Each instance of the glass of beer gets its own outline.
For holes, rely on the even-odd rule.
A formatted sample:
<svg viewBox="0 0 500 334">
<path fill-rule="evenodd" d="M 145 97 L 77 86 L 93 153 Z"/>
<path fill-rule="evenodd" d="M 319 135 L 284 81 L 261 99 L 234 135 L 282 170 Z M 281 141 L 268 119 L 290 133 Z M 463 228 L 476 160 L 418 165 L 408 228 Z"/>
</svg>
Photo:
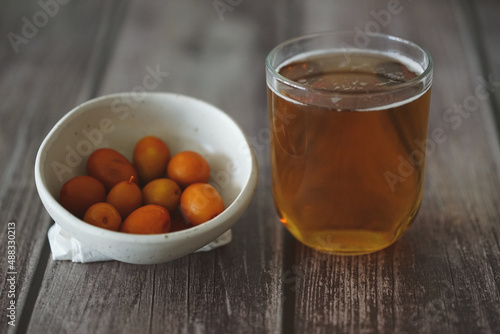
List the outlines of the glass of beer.
<svg viewBox="0 0 500 334">
<path fill-rule="evenodd" d="M 297 240 L 317 250 L 335 254 L 361 254 L 374 252 L 390 246 L 409 228 L 417 213 L 422 199 L 433 62 L 428 52 L 410 41 L 383 34 L 364 34 L 345 32 L 328 32 L 304 36 L 283 42 L 271 51 L 266 60 L 266 78 L 268 90 L 269 121 L 271 138 L 270 145 L 273 197 L 281 221 Z"/>
</svg>

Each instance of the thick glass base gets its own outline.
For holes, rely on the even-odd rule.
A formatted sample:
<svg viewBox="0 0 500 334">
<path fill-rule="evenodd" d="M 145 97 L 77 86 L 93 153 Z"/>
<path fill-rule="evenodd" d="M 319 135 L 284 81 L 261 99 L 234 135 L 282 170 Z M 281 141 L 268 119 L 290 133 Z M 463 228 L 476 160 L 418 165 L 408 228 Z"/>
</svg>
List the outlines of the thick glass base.
<svg viewBox="0 0 500 334">
<path fill-rule="evenodd" d="M 321 252 L 338 255 L 359 255 L 373 253 L 381 250 L 390 246 L 394 243 L 407 231 L 418 212 L 418 208 L 406 223 L 401 224 L 399 228 L 395 230 L 391 230 L 345 229 L 335 229 L 315 231 L 310 231 L 306 234 L 302 233 L 291 224 L 287 224 L 283 219 L 281 220 L 287 228 L 297 240 L 309 247 Z"/>
<path fill-rule="evenodd" d="M 300 236 L 294 236 L 302 243 L 316 250 L 330 254 L 341 255 L 358 255 L 367 254 L 379 251 L 393 244 L 400 236 L 393 236 L 388 238 L 387 233 L 383 233 L 371 231 L 355 230 L 342 230 L 340 231 L 331 231 L 319 232 L 307 238 L 303 238 Z"/>
</svg>

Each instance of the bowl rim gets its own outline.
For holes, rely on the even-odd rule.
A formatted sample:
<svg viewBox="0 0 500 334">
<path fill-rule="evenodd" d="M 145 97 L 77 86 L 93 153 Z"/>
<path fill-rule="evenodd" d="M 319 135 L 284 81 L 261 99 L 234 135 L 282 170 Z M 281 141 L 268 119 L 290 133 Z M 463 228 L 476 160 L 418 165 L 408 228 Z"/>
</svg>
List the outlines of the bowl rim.
<svg viewBox="0 0 500 334">
<path fill-rule="evenodd" d="M 147 92 L 142 95 L 145 102 L 150 96 L 187 99 L 193 102 L 198 103 L 225 118 L 242 135 L 245 145 L 249 152 L 251 160 L 249 173 L 241 190 L 231 203 L 223 212 L 213 219 L 205 223 L 183 230 L 159 234 L 132 234 L 108 230 L 91 225 L 78 218 L 65 209 L 54 197 L 47 188 L 44 175 L 42 175 L 43 155 L 47 148 L 52 142 L 54 136 L 64 128 L 64 124 L 73 118 L 85 112 L 90 106 L 125 96 L 130 97 L 133 92 L 120 92 L 100 96 L 81 103 L 66 113 L 51 129 L 43 140 L 37 152 L 34 169 L 35 183 L 42 202 L 50 215 L 50 210 L 45 206 L 50 205 L 67 222 L 73 224 L 75 228 L 82 229 L 90 236 L 109 239 L 112 241 L 127 242 L 138 244 L 153 244 L 175 238 L 184 239 L 195 234 L 201 234 L 222 224 L 240 210 L 239 203 L 250 202 L 257 185 L 258 175 L 258 165 L 254 150 L 241 126 L 230 116 L 219 108 L 207 102 L 191 96 L 168 92 Z M 230 228 L 228 226 L 221 234 Z M 73 236 L 78 239 L 77 235 Z"/>
</svg>

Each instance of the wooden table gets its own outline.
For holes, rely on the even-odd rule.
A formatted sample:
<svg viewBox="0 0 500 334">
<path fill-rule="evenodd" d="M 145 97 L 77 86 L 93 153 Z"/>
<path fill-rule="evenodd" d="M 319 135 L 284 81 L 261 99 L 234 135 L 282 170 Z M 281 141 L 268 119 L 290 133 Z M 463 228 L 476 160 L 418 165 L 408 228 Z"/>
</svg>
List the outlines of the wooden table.
<svg viewBox="0 0 500 334">
<path fill-rule="evenodd" d="M 396 333 L 491 333 L 500 331 L 500 142 L 500 76 L 499 1 L 433 1 L 387 0 L 381 1 L 251 1 L 247 0 L 183 1 L 0 1 L 0 245 L 1 263 L 0 332 L 59 333 Z M 268 127 L 264 70 L 264 58 L 274 45 L 294 35 L 329 29 L 361 31 L 378 30 L 412 40 L 428 49 L 436 60 L 429 130 L 442 129 L 447 139 L 429 151 L 422 208 L 413 226 L 398 243 L 378 253 L 355 257 L 327 256 L 297 243 L 278 222 L 271 198 L 269 152 L 265 132 Z M 40 202 L 33 180 L 34 159 L 41 141 L 58 119 L 79 103 L 107 93 L 132 90 L 141 85 L 150 68 L 169 73 L 152 90 L 176 92 L 201 98 L 223 109 L 241 125 L 251 140 L 260 166 L 259 186 L 247 212 L 233 229 L 233 243 L 211 252 L 194 254 L 166 264 L 143 266 L 112 262 L 83 264 L 52 260 L 46 232 L 53 223 Z M 15 230 L 15 264 L 8 268 L 8 231 Z M 15 300 L 15 327 L 9 326 L 8 309 Z M 15 285 L 14 298 L 9 297 L 11 282 Z"/>
</svg>

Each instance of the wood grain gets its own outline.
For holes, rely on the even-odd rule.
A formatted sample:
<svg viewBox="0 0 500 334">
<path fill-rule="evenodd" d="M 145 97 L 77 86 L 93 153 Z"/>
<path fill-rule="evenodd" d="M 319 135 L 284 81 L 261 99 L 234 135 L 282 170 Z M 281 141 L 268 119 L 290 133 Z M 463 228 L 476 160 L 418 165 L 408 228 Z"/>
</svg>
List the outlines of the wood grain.
<svg viewBox="0 0 500 334">
<path fill-rule="evenodd" d="M 46 233 L 51 221 L 38 198 L 33 179 L 34 159 L 41 141 L 58 119 L 78 102 L 79 92 L 92 82 L 86 79 L 86 73 L 92 72 L 89 62 L 92 54 L 92 46 L 99 48 L 98 37 L 100 30 L 98 25 L 89 25 L 89 18 L 102 10 L 102 5 L 97 3 L 89 6 L 70 4 L 60 8 L 58 14 L 39 27 L 36 33 L 24 43 L 18 45 L 18 53 L 6 37 L 11 31 L 22 37 L 24 18 L 30 21 L 41 9 L 37 3 L 25 1 L 15 4 L 2 2 L 1 19 L 1 42 L 0 98 L 2 102 L 0 109 L 0 199 L 1 203 L 0 210 L 0 251 L 2 255 L 2 272 L 0 284 L 1 295 L 0 304 L 3 311 L 11 300 L 6 298 L 7 287 L 4 268 L 7 268 L 7 222 L 15 222 L 16 230 L 16 317 L 17 329 L 22 331 L 30 317 L 48 254 L 48 246 Z M 3 313 L 0 322 L 0 328 L 13 330 L 16 328 L 7 326 L 8 319 Z M 36 274 L 40 265 L 40 277 Z"/>
<path fill-rule="evenodd" d="M 264 331 L 279 331 L 281 324 L 280 312 L 281 290 L 280 280 L 283 230 L 270 217 L 275 218 L 269 191 L 269 169 L 267 161 L 263 166 L 256 195 L 247 212 L 233 229 L 233 242 L 223 248 L 204 254 L 195 254 L 167 264 L 139 268 L 141 275 L 133 273 L 134 267 L 113 262 L 86 266 L 50 261 L 30 325 L 30 331 L 53 328 L 59 331 L 107 333 L 144 331 L 189 333 L 196 332 L 219 332 L 222 327 L 225 331 L 249 333 Z M 210 2 L 203 8 L 196 9 L 194 2 L 147 3 L 134 3 L 128 13 L 113 56 L 109 63 L 99 94 L 131 90 L 141 85 L 149 67 L 169 73 L 153 90 L 176 92 L 203 99 L 223 109 L 239 123 L 254 141 L 254 147 L 260 164 L 268 159 L 267 146 L 261 130 L 265 132 L 267 125 L 266 99 L 263 60 L 267 51 L 260 47 L 259 39 L 265 35 L 254 22 L 236 11 L 227 14 L 221 22 Z M 196 24 L 184 20 L 185 15 L 194 15 Z M 68 309 L 72 310 L 67 319 L 59 317 Z M 250 73 L 247 68 L 261 68 Z M 140 275 L 131 280 L 130 274 Z M 109 321 L 118 318 L 128 321 Z"/>
<path fill-rule="evenodd" d="M 474 32 L 475 35 L 473 47 L 477 50 L 477 61 L 487 81 L 492 81 L 496 83 L 494 91 L 493 89 L 489 98 L 492 111 L 492 116 L 496 125 L 496 133 L 500 132 L 500 63 L 498 59 L 500 52 L 500 46 L 497 34 L 493 33 L 497 28 L 498 23 L 496 17 L 500 10 L 500 4 L 496 1 L 488 1 L 479 5 L 473 2 L 466 2 L 465 7 L 474 14 L 470 20 L 469 26 L 469 30 Z"/>
<path fill-rule="evenodd" d="M 440 128 L 446 132 L 447 140 L 435 147 L 428 158 L 424 198 L 420 212 L 413 226 L 401 240 L 391 247 L 376 254 L 357 257 L 326 256 L 302 246 L 297 247 L 298 278 L 296 305 L 295 330 L 301 333 L 315 327 L 320 332 L 354 333 L 358 332 L 409 333 L 493 333 L 500 325 L 498 278 L 500 249 L 498 243 L 498 174 L 499 163 L 495 130 L 487 121 L 492 111 L 487 101 L 482 101 L 477 109 L 466 118 L 449 125 L 443 118 L 444 113 L 455 105 L 467 103 L 467 97 L 473 95 L 478 84 L 476 77 L 483 74 L 477 64 L 474 34 L 462 34 L 462 38 L 450 38 L 451 32 L 467 30 L 468 14 L 460 4 L 411 2 L 381 30 L 409 39 L 425 46 L 434 57 L 435 71 L 429 131 Z M 311 12 L 304 17 L 315 17 L 315 9 L 321 10 L 322 15 L 341 13 L 346 17 L 356 17 L 351 28 L 362 27 L 375 19 L 362 13 L 382 10 L 387 1 L 360 3 L 343 7 L 338 4 L 305 7 Z M 345 28 L 346 22 L 340 18 L 339 27 L 335 18 L 328 26 L 323 19 L 321 28 Z M 316 22 L 311 20 L 310 26 L 303 27 L 305 31 L 317 29 Z"/>
<path fill-rule="evenodd" d="M 0 1 L 0 167 L 0 254 L 7 254 L 7 222 L 16 221 L 17 327 L 8 327 L 4 311 L 0 311 L 0 332 L 57 333 L 388 333 L 496 333 L 500 327 L 500 206 L 500 150 L 498 113 L 500 87 L 487 86 L 489 94 L 466 114 L 450 119 L 448 110 L 471 103 L 481 88 L 481 77 L 500 82 L 497 1 L 428 2 L 400 0 L 400 11 L 382 24 L 375 18 L 392 3 L 386 0 L 326 1 L 187 1 L 110 2 L 71 2 L 62 6 L 16 53 L 7 36 L 22 31 L 24 17 L 30 20 L 42 9 L 37 1 Z M 353 257 L 330 256 L 314 251 L 296 242 L 278 222 L 271 194 L 264 60 L 270 49 L 282 41 L 301 34 L 330 29 L 348 30 L 374 28 L 378 22 L 381 31 L 408 38 L 430 50 L 435 62 L 429 130 L 443 129 L 447 140 L 436 145 L 428 156 L 424 195 L 421 210 L 411 229 L 395 245 L 375 254 Z M 168 72 L 152 90 L 188 94 L 218 106 L 236 120 L 248 135 L 259 161 L 259 184 L 251 205 L 233 230 L 233 243 L 209 253 L 197 253 L 163 265 L 138 266 L 115 262 L 80 264 L 50 260 L 46 232 L 52 222 L 38 199 L 33 179 L 33 160 L 43 138 L 58 119 L 77 104 L 95 96 L 120 91 L 130 91 L 143 84 L 148 68 Z M 6 274 L 7 257 L 2 255 L 0 282 L 0 310 L 8 306 Z"/>
</svg>

